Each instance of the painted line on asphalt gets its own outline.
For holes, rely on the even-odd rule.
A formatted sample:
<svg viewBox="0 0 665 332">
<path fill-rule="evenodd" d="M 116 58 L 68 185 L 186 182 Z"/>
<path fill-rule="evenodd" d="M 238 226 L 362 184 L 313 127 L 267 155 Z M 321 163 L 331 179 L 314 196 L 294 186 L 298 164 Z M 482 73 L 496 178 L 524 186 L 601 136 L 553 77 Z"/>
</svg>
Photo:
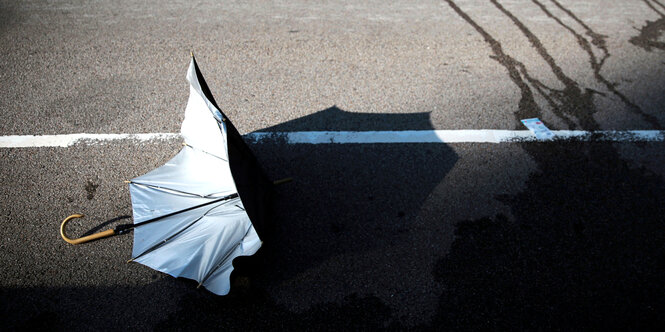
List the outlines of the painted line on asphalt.
<svg viewBox="0 0 665 332">
<path fill-rule="evenodd" d="M 0 148 L 18 148 L 41 147 L 67 147 L 79 144 L 89 145 L 120 140 L 128 140 L 145 141 L 177 139 L 181 138 L 180 134 L 168 133 L 129 134 L 89 134 L 81 133 L 79 134 L 47 135 L 22 135 L 0 136 Z"/>
<path fill-rule="evenodd" d="M 317 131 L 313 132 L 289 132 L 271 133 L 257 132 L 246 135 L 245 138 L 253 142 L 261 142 L 266 140 L 275 141 L 283 141 L 290 144 L 327 144 L 331 143 L 344 144 L 360 144 L 367 143 L 371 144 L 384 143 L 499 143 L 540 141 L 531 131 L 527 130 L 420 130 L 418 131 L 372 131 L 352 132 L 348 131 L 336 132 Z M 635 130 L 633 131 L 553 131 L 555 140 L 613 141 L 617 142 L 658 141 L 665 141 L 665 131 L 651 130 Z"/>
<path fill-rule="evenodd" d="M 540 141 L 531 131 L 525 130 L 419 130 L 415 131 L 321 131 L 299 132 L 255 132 L 243 136 L 249 143 L 280 142 L 291 144 L 376 144 L 399 143 L 492 143 L 535 142 Z M 155 141 L 181 139 L 180 133 L 115 134 L 81 134 L 47 135 L 22 135 L 0 136 L 0 148 L 67 147 L 77 145 L 91 145 L 120 140 L 143 141 Z M 554 141 L 576 140 L 581 141 L 632 142 L 665 142 L 665 131 L 659 130 L 599 131 L 573 131 L 561 130 L 554 132 Z"/>
</svg>

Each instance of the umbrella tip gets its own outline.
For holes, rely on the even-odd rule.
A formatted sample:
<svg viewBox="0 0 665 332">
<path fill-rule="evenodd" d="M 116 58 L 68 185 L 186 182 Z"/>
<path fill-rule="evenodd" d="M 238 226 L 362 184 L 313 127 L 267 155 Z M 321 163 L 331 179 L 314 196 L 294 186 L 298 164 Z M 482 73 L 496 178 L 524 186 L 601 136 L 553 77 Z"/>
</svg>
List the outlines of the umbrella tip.
<svg viewBox="0 0 665 332">
<path fill-rule="evenodd" d="M 123 182 L 127 184 L 130 184 L 132 182 L 129 180 L 124 180 Z"/>
<path fill-rule="evenodd" d="M 202 283 L 199 283 L 196 288 L 197 289 L 199 289 L 202 285 Z"/>
<path fill-rule="evenodd" d="M 190 50 L 190 55 L 193 59 L 194 56 L 193 51 Z"/>
<path fill-rule="evenodd" d="M 126 261 L 128 262 L 125 263 L 130 263 L 134 261 L 135 259 L 136 258 L 132 258 Z"/>
<path fill-rule="evenodd" d="M 294 179 L 290 177 L 286 178 L 285 178 L 273 181 L 273 185 L 275 185 L 275 186 L 291 182 Z"/>
</svg>

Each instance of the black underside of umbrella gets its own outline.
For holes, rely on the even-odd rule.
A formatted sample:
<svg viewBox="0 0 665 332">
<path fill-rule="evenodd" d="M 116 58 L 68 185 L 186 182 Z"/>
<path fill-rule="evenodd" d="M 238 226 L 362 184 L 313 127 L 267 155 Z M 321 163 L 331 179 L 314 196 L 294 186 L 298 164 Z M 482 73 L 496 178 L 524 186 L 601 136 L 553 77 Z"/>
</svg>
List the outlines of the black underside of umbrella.
<svg viewBox="0 0 665 332">
<path fill-rule="evenodd" d="M 196 60 L 193 58 L 196 74 L 202 91 L 207 99 L 221 112 L 226 124 L 227 132 L 228 149 L 230 169 L 236 185 L 240 198 L 253 225 L 259 236 L 262 240 L 266 240 L 269 236 L 269 229 L 271 225 L 271 219 L 270 219 L 272 207 L 273 185 L 264 172 L 254 155 L 230 120 L 223 113 L 214 99 L 211 92 L 200 71 Z"/>
</svg>

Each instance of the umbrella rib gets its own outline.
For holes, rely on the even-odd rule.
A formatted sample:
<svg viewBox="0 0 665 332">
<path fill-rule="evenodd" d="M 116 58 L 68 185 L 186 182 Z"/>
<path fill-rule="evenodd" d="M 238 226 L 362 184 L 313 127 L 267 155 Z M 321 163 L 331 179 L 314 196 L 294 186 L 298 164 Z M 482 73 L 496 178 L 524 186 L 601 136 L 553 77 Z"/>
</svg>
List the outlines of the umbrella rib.
<svg viewBox="0 0 665 332">
<path fill-rule="evenodd" d="M 153 246 L 135 257 L 130 260 L 131 261 L 135 260 L 157 249 L 165 244 L 192 226 L 199 221 L 204 217 L 211 211 L 220 206 L 228 202 L 222 202 L 219 204 L 214 206 L 209 209 L 199 217 L 183 228 L 162 241 Z M 139 225 L 146 224 L 145 223 L 138 224 Z M 205 204 L 211 204 L 210 202 Z"/>
<path fill-rule="evenodd" d="M 223 265 L 230 256 L 236 249 L 236 248 L 242 244 L 242 242 L 247 235 L 251 229 L 251 223 L 250 226 L 245 233 L 241 239 L 233 248 L 233 249 L 228 251 L 228 252 L 214 268 L 209 271 L 199 283 L 199 286 L 203 285 L 207 280 L 217 269 Z"/>
<path fill-rule="evenodd" d="M 211 156 L 219 159 L 228 163 L 228 160 L 216 155 L 209 152 L 205 150 L 198 148 L 195 147 L 186 143 L 183 143 L 184 145 L 185 146 L 198 151 L 202 152 Z"/>
<path fill-rule="evenodd" d="M 180 190 L 170 188 L 161 186 L 148 184 L 134 181 L 133 180 L 129 182 L 132 184 L 141 185 L 147 187 L 164 191 L 171 191 L 187 195 L 195 196 L 204 198 L 205 196 L 200 194 L 192 193 Z"/>
<path fill-rule="evenodd" d="M 211 201 L 194 206 L 181 210 L 173 212 L 144 221 L 143 222 L 134 224 L 132 228 L 134 228 L 150 223 L 172 216 L 181 213 L 185 212 L 218 202 L 232 199 L 238 197 L 238 193 L 234 193 Z"/>
<path fill-rule="evenodd" d="M 171 191 L 187 195 L 199 197 L 204 198 L 208 198 L 213 195 L 217 194 L 218 193 L 213 193 L 204 195 L 193 193 L 161 186 L 154 185 L 138 182 L 132 180 L 128 183 L 132 184 L 141 185 L 147 187 L 164 191 Z"/>
</svg>

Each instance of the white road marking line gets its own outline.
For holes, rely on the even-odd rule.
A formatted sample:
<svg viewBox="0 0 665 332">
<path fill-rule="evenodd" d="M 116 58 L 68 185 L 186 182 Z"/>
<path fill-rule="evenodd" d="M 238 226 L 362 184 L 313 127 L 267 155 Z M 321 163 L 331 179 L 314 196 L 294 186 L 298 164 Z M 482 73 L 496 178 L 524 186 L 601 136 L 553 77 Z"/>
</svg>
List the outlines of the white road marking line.
<svg viewBox="0 0 665 332">
<path fill-rule="evenodd" d="M 92 144 L 125 139 L 143 141 L 173 139 L 180 138 L 180 134 L 168 133 L 132 134 L 88 134 L 83 133 L 79 134 L 47 135 L 24 135 L 0 136 L 0 148 L 16 148 L 39 147 L 66 147 L 78 144 Z"/>
<path fill-rule="evenodd" d="M 416 131 L 330 131 L 294 132 L 255 132 L 244 135 L 245 139 L 252 143 L 269 142 L 283 142 L 289 144 L 357 144 L 410 143 L 491 143 L 534 142 L 538 140 L 533 133 L 527 130 L 418 130 Z M 179 139 L 181 135 L 176 133 L 116 134 L 82 134 L 46 135 L 26 135 L 0 136 L 0 148 L 60 147 L 66 147 L 79 144 L 86 144 L 90 145 L 119 140 L 126 140 L 145 141 Z M 611 142 L 665 142 L 665 131 L 657 130 L 603 131 L 573 131 L 562 130 L 553 132 L 556 140 L 606 141 Z"/>
</svg>

